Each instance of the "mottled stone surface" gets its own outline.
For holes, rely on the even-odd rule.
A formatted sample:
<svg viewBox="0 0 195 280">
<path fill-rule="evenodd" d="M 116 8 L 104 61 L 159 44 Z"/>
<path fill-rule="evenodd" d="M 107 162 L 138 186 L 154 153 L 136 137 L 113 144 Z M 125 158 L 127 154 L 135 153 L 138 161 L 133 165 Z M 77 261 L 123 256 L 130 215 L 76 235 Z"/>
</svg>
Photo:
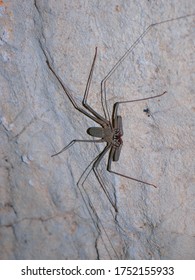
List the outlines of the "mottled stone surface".
<svg viewBox="0 0 195 280">
<path fill-rule="evenodd" d="M 98 51 L 94 73 L 89 95 L 89 104 L 103 115 L 100 99 L 100 85 L 101 81 L 118 60 L 148 26 L 153 23 L 193 13 L 194 1 L 152 1 L 108 1 L 34 0 L 30 1 L 15 0 L 11 1 L 0 1 L 0 187 L 0 259 L 176 259 L 195 259 L 195 163 L 194 134 L 195 114 L 194 83 L 193 16 L 161 24 L 151 29 L 136 48 L 120 65 L 107 82 L 107 103 L 111 114 L 114 102 L 147 97 L 168 91 L 161 98 L 135 103 L 122 104 L 118 110 L 123 119 L 124 132 L 123 147 L 119 162 L 113 164 L 113 170 L 141 180 L 154 183 L 158 188 L 153 187 L 111 174 L 106 171 L 107 154 L 99 165 L 99 172 L 113 201 L 118 209 L 116 213 L 92 171 L 84 183 L 78 187 L 77 183 L 86 166 L 104 149 L 105 144 L 77 143 L 61 155 L 51 158 L 52 154 L 58 151 L 73 139 L 91 139 L 86 133 L 88 126 L 94 126 L 94 122 L 75 110 L 62 88 L 46 63 L 46 58 L 80 105 L 82 100 L 96 46 Z M 149 108 L 150 118 L 143 110 Z"/>
</svg>

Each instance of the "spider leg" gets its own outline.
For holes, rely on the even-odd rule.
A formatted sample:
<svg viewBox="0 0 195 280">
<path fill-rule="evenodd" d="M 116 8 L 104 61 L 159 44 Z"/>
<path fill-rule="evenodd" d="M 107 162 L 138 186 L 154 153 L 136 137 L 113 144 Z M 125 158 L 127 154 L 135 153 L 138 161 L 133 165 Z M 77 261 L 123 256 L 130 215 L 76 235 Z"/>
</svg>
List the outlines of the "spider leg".
<svg viewBox="0 0 195 280">
<path fill-rule="evenodd" d="M 119 175 L 126 178 L 142 183 L 149 185 L 150 185 L 156 188 L 156 186 L 154 184 L 143 181 L 126 175 L 121 174 L 117 172 L 111 170 L 111 165 L 113 157 L 115 152 L 115 148 L 113 147 L 112 146 L 110 153 L 107 168 L 108 171 L 117 175 Z M 113 107 L 112 119 L 113 118 L 114 120 L 117 116 L 118 110 L 119 105 L 124 103 L 128 103 L 140 101 L 144 101 L 145 100 L 157 98 L 162 96 L 167 93 L 166 91 L 161 94 L 150 97 L 138 99 L 128 101 L 124 101 L 116 102 Z"/>
<path fill-rule="evenodd" d="M 94 163 L 92 168 L 95 175 L 99 183 L 103 190 L 109 201 L 113 207 L 116 213 L 117 211 L 118 213 L 118 210 L 116 206 L 112 200 L 112 198 L 111 198 L 109 193 L 98 171 L 98 166 L 100 162 L 104 156 L 108 151 L 111 147 L 111 144 L 107 144 L 107 145 L 104 149 L 99 155 L 95 162 Z"/>
<path fill-rule="evenodd" d="M 46 54 L 44 51 L 44 54 L 46 58 L 46 62 L 50 70 L 58 81 L 64 91 L 72 104 L 76 110 L 80 111 L 82 113 L 97 123 L 101 125 L 102 125 L 102 120 L 101 120 L 98 118 L 90 114 L 85 110 L 77 104 L 72 95 L 68 89 L 64 84 L 62 80 L 56 73 L 50 64 Z"/>
<path fill-rule="evenodd" d="M 104 113 L 107 120 L 108 118 L 110 122 L 111 120 L 109 114 L 107 103 L 106 92 L 106 83 L 107 81 L 110 77 L 116 70 L 118 67 L 133 50 L 142 40 L 147 33 L 154 27 L 162 24 L 178 20 L 183 19 L 187 17 L 194 16 L 194 14 L 189 14 L 187 15 L 178 17 L 166 20 L 160 22 L 154 23 L 148 26 L 143 32 L 131 46 L 117 62 L 112 68 L 101 82 L 101 97 L 102 105 L 105 101 L 105 109 L 103 105 L 103 107 Z"/>
<path fill-rule="evenodd" d="M 85 182 L 92 170 L 92 165 L 97 159 L 99 155 L 98 155 L 90 162 L 83 172 L 79 179 L 77 183 L 77 186 L 79 190 L 86 207 L 93 222 L 95 227 L 96 228 L 108 254 L 110 258 L 111 259 L 112 259 L 111 252 L 110 254 L 109 249 L 104 240 L 102 235 L 102 231 L 101 228 L 102 228 L 105 235 L 117 259 L 119 259 L 118 253 L 116 251 L 108 235 L 104 226 L 101 221 L 101 220 L 98 215 L 96 210 L 93 205 L 88 193 L 87 192 L 84 186 L 84 184 Z"/>
<path fill-rule="evenodd" d="M 73 140 L 67 145 L 58 152 L 50 156 L 52 157 L 56 156 L 60 154 L 69 148 L 77 142 L 83 142 L 96 143 L 100 143 L 105 142 L 101 139 L 93 140 L 81 140 L 75 139 Z"/>
<path fill-rule="evenodd" d="M 94 57 L 90 71 L 88 79 L 86 86 L 86 87 L 83 100 L 82 103 L 85 108 L 89 111 L 102 122 L 102 126 L 103 125 L 106 123 L 108 125 L 109 125 L 109 121 L 105 118 L 104 118 L 93 109 L 87 102 L 88 95 L 90 87 L 90 86 L 92 79 L 94 68 L 95 63 L 97 55 L 97 46 L 95 49 L 95 53 Z"/>
<path fill-rule="evenodd" d="M 131 180 L 141 183 L 149 185 L 154 187 L 157 188 L 157 186 L 151 183 L 144 181 L 140 180 L 136 178 L 125 175 L 112 170 L 111 171 L 111 166 L 113 155 L 115 151 L 115 149 L 113 146 L 110 151 L 110 154 L 108 159 L 107 168 L 108 171 L 115 174 Z"/>
<path fill-rule="evenodd" d="M 113 110 L 112 117 L 113 119 L 116 118 L 118 110 L 119 105 L 121 104 L 134 102 L 147 100 L 157 98 L 162 96 L 168 92 L 166 91 L 164 91 L 164 92 L 158 95 L 153 96 L 144 98 L 138 99 L 127 101 L 122 101 L 116 102 L 113 106 Z"/>
</svg>

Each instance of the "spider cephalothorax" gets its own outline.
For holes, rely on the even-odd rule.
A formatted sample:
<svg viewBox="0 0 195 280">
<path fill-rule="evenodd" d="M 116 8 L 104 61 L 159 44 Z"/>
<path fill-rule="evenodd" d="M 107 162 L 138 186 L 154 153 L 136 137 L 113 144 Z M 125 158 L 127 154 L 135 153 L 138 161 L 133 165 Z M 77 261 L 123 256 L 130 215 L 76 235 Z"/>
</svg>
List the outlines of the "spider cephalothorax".
<svg viewBox="0 0 195 280">
<path fill-rule="evenodd" d="M 120 129 L 115 129 L 113 135 L 113 145 L 116 147 L 120 147 L 118 146 L 122 145 L 123 141 L 122 140 L 122 135 L 123 135 Z"/>
</svg>

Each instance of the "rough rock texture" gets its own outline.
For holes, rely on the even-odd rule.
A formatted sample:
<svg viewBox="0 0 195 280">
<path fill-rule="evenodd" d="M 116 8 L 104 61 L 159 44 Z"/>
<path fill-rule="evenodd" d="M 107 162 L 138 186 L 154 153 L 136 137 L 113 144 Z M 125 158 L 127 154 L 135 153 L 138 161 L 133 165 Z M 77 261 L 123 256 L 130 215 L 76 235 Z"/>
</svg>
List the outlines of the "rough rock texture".
<svg viewBox="0 0 195 280">
<path fill-rule="evenodd" d="M 193 86 L 194 79 L 193 16 L 161 24 L 151 29 L 136 48 L 120 65 L 107 82 L 107 100 L 110 113 L 114 102 L 147 97 L 168 91 L 161 98 L 135 103 L 122 104 L 119 108 L 124 128 L 123 147 L 119 161 L 112 166 L 113 170 L 158 185 L 157 189 L 148 185 L 114 175 L 106 171 L 107 154 L 99 165 L 99 172 L 119 213 L 115 211 L 92 171 L 83 184 L 76 185 L 86 166 L 104 149 L 105 144 L 77 143 L 68 150 L 58 156 L 51 158 L 52 154 L 58 151 L 73 139 L 92 139 L 85 133 L 88 126 L 94 126 L 94 122 L 75 110 L 62 88 L 46 63 L 46 58 L 69 89 L 77 102 L 81 104 L 95 50 L 98 46 L 98 53 L 88 103 L 101 114 L 100 82 L 124 53 L 150 24 L 193 13 L 194 0 L 151 1 L 110 1 L 28 0 L 0 1 L 0 183 L 0 259 L 195 259 L 195 159 L 194 138 L 195 110 Z M 149 108 L 150 118 L 143 110 Z"/>
</svg>

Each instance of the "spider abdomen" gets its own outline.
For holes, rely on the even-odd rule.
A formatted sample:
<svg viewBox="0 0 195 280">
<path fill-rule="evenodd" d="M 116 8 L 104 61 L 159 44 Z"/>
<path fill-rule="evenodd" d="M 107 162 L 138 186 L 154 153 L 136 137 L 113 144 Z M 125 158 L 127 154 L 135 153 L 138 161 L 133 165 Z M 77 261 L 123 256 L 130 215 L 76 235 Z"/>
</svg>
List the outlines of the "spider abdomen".
<svg viewBox="0 0 195 280">
<path fill-rule="evenodd" d="M 113 132 L 110 127 L 102 128 L 104 127 L 90 127 L 87 131 L 87 132 L 90 136 L 100 138 L 107 142 L 111 143 L 112 142 L 114 133 Z"/>
<path fill-rule="evenodd" d="M 90 136 L 99 138 L 103 138 L 104 136 L 104 129 L 101 127 L 91 127 L 87 129 L 87 132 Z"/>
</svg>

